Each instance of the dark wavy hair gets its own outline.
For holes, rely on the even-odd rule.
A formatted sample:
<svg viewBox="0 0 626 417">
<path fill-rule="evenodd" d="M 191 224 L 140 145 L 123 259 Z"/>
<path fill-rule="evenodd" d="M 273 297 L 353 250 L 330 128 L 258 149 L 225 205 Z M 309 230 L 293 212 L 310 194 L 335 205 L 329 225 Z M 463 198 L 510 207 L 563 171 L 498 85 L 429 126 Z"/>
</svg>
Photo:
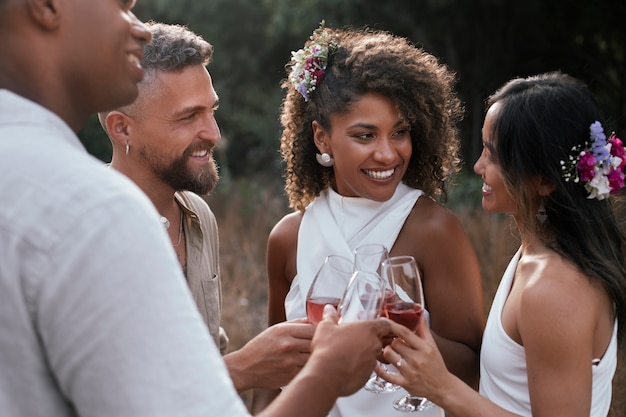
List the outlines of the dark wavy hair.
<svg viewBox="0 0 626 417">
<path fill-rule="evenodd" d="M 315 161 L 316 148 L 313 140 L 312 121 L 318 121 L 324 129 L 330 130 L 330 116 L 345 112 L 366 93 L 379 93 L 391 99 L 410 125 L 413 151 L 403 182 L 410 187 L 418 188 L 439 201 L 445 201 L 447 180 L 460 169 L 458 122 L 462 119 L 463 109 L 454 89 L 455 74 L 433 56 L 403 38 L 386 32 L 367 29 L 326 29 L 334 38 L 338 46 L 330 54 L 324 78 L 306 101 L 287 78 L 281 83 L 287 94 L 282 102 L 280 119 L 283 128 L 280 150 L 286 164 L 285 177 L 285 190 L 292 208 L 302 211 L 322 191 L 331 185 L 334 175 L 333 169 L 323 167 Z M 317 41 L 315 32 L 305 46 Z M 286 66 L 288 74 L 295 61 L 290 61 Z"/>
<path fill-rule="evenodd" d="M 506 187 L 514 200 L 525 230 L 533 231 L 547 246 L 573 263 L 585 274 L 601 283 L 615 304 L 615 309 L 620 331 L 620 340 L 624 343 L 626 319 L 626 240 L 617 218 L 613 198 L 601 200 L 587 198 L 588 194 L 583 184 L 564 180 L 560 161 L 567 161 L 572 148 L 589 140 L 590 125 L 596 121 L 602 123 L 607 134 L 605 121 L 595 100 L 586 86 L 581 81 L 561 72 L 552 72 L 524 78 L 516 78 L 506 83 L 487 99 L 487 108 L 498 102 L 501 107 L 495 116 L 491 134 L 495 141 L 493 158 L 501 166 Z M 533 208 L 538 206 L 540 197 L 525 187 L 534 178 L 542 178 L 555 186 L 555 190 L 543 200 L 548 218 L 544 225 L 538 222 Z"/>
</svg>

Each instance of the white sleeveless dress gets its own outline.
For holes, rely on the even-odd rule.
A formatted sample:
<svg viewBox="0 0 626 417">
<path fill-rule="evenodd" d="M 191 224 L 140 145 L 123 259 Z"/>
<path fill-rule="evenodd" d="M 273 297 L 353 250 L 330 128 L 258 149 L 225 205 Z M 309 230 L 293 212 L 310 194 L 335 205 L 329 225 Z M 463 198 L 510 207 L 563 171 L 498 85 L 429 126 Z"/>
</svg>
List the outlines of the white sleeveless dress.
<svg viewBox="0 0 626 417">
<path fill-rule="evenodd" d="M 521 253 L 521 248 L 511 260 L 504 274 L 494 298 L 488 318 L 483 338 L 481 353 L 480 370 L 480 394 L 507 410 L 523 416 L 532 416 L 528 387 L 528 381 L 524 348 L 507 335 L 502 325 L 501 318 L 503 308 L 510 291 L 515 272 Z M 614 326 L 613 334 L 609 345 L 601 360 L 589 364 L 592 368 L 592 399 L 590 417 L 606 417 L 610 407 L 612 391 L 612 380 L 616 370 L 617 362 L 617 321 Z"/>
<path fill-rule="evenodd" d="M 315 274 L 328 255 L 337 254 L 352 260 L 355 248 L 363 244 L 372 243 L 383 243 L 390 251 L 407 217 L 417 200 L 424 193 L 400 183 L 391 199 L 382 203 L 363 198 L 343 197 L 331 189 L 327 189 L 308 206 L 303 217 L 298 236 L 297 272 L 285 301 L 285 312 L 288 320 L 306 316 L 305 298 Z M 357 417 L 361 416 L 384 417 L 408 417 L 406 413 L 395 410 L 392 405 L 394 401 L 407 393 L 403 388 L 395 392 L 376 394 L 361 389 L 351 396 L 339 398 L 328 417 Z M 444 412 L 440 407 L 435 406 L 419 413 L 419 417 L 444 417 Z"/>
</svg>

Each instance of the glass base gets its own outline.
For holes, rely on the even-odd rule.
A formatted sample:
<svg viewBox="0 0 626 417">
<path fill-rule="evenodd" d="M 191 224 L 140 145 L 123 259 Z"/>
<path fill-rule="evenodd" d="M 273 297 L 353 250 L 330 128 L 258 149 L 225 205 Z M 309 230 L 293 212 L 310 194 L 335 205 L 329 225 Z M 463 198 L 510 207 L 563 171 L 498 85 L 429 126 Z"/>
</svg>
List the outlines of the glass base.
<svg viewBox="0 0 626 417">
<path fill-rule="evenodd" d="M 363 388 L 368 391 L 376 394 L 383 393 L 388 393 L 397 391 L 401 387 L 386 381 L 382 378 L 375 375 L 367 381 Z"/>
<path fill-rule="evenodd" d="M 433 403 L 424 397 L 413 396 L 409 395 L 405 395 L 393 403 L 393 407 L 398 411 L 407 412 L 423 411 L 432 407 Z"/>
</svg>

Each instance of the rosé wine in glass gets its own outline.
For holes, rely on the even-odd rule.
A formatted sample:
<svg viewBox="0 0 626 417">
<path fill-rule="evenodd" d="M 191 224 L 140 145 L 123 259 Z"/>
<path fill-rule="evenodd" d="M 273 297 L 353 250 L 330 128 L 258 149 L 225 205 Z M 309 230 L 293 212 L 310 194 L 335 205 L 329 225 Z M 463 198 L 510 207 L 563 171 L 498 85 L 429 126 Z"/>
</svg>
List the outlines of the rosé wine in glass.
<svg viewBox="0 0 626 417">
<path fill-rule="evenodd" d="M 317 297 L 306 300 L 306 309 L 307 317 L 310 322 L 314 324 L 318 324 L 323 318 L 323 310 L 325 305 L 329 304 L 336 308 L 339 304 L 340 298 L 336 297 Z"/>
<path fill-rule="evenodd" d="M 402 301 L 395 301 L 390 303 L 385 304 L 385 314 L 387 318 L 406 327 L 414 332 L 417 328 L 423 312 L 423 308 L 420 304 Z"/>
<path fill-rule="evenodd" d="M 325 304 L 330 304 L 337 307 L 339 301 L 343 295 L 351 277 L 354 271 L 354 264 L 351 260 L 338 255 L 328 255 L 316 274 L 310 287 L 306 299 L 306 311 L 308 320 L 315 325 L 323 319 L 323 310 Z"/>
<path fill-rule="evenodd" d="M 416 330 L 424 311 L 423 306 L 424 300 L 420 274 L 413 256 L 396 256 L 383 261 L 380 274 L 393 282 L 397 298 L 390 302 L 386 303 L 384 307 L 386 316 L 391 320 L 404 326 L 412 331 Z M 430 408 L 434 404 L 426 398 L 408 394 L 394 401 L 393 406 L 396 410 L 406 412 L 418 412 Z"/>
</svg>

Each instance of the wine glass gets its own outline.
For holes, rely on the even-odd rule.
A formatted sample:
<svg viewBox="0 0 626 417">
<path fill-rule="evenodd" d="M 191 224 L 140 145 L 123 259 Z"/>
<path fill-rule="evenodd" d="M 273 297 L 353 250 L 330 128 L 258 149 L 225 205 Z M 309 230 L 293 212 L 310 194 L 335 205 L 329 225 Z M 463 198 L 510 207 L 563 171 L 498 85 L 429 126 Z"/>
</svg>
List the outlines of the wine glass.
<svg viewBox="0 0 626 417">
<path fill-rule="evenodd" d="M 396 256 L 383 261 L 381 267 L 381 275 L 393 281 L 395 285 L 396 297 L 385 302 L 384 313 L 387 318 L 406 327 L 415 333 L 424 310 L 423 305 L 423 293 L 420 276 L 415 259 L 411 256 Z M 396 410 L 408 412 L 426 410 L 434 404 L 424 397 L 415 396 L 410 394 L 406 395 L 394 401 L 393 406 Z"/>
<path fill-rule="evenodd" d="M 355 270 L 353 273 L 349 283 L 338 305 L 337 309 L 340 317 L 339 323 L 361 320 L 370 320 L 380 317 L 382 313 L 385 289 L 385 285 L 380 276 L 375 272 Z"/>
<path fill-rule="evenodd" d="M 326 304 L 330 304 L 337 307 L 354 272 L 354 266 L 352 261 L 339 255 L 328 255 L 316 275 L 307 294 L 306 303 L 306 311 L 308 320 L 313 324 L 317 324 L 323 319 L 323 309 Z"/>
<path fill-rule="evenodd" d="M 387 248 L 382 244 L 372 243 L 370 244 L 364 244 L 357 247 L 354 251 L 354 259 L 355 269 L 369 271 L 373 271 L 379 274 L 382 261 L 390 257 Z"/>
<path fill-rule="evenodd" d="M 373 243 L 362 245 L 356 248 L 354 259 L 356 270 L 375 271 L 380 274 L 381 265 L 383 261 L 389 258 L 388 249 L 382 244 Z M 366 383 L 363 388 L 368 391 L 374 393 L 394 392 L 400 388 L 400 386 L 387 381 L 373 372 L 370 378 Z M 395 295 L 394 285 L 393 281 L 388 280 L 393 277 L 390 274 L 387 278 L 382 280 L 385 282 L 385 302 Z M 387 366 L 379 362 L 383 369 L 387 370 Z"/>
</svg>

